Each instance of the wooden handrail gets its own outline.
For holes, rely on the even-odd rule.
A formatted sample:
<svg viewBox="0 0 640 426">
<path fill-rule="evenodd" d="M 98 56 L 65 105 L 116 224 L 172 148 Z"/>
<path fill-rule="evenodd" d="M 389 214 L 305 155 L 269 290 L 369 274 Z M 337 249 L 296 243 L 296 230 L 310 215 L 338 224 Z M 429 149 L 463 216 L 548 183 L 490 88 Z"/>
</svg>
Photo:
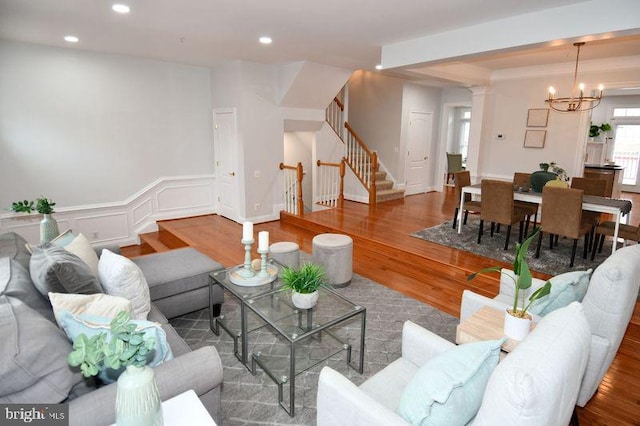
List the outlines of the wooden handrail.
<svg viewBox="0 0 640 426">
<path fill-rule="evenodd" d="M 336 102 L 339 107 L 341 111 L 344 111 L 344 104 L 336 97 L 334 97 L 334 102 Z"/>
<path fill-rule="evenodd" d="M 354 138 L 367 154 L 371 156 L 373 153 L 366 145 L 362 139 L 348 123 L 349 122 L 345 122 L 345 128 L 352 134 Z"/>
</svg>

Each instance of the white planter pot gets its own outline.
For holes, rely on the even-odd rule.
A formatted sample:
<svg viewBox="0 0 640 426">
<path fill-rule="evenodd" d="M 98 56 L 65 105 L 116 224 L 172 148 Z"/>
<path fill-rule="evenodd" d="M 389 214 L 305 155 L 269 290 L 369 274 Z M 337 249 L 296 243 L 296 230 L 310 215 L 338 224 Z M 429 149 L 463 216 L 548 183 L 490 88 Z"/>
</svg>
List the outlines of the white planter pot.
<svg viewBox="0 0 640 426">
<path fill-rule="evenodd" d="M 317 291 L 310 293 L 304 293 L 292 292 L 292 304 L 299 309 L 309 309 L 315 306 L 318 300 L 319 295 Z"/>
<path fill-rule="evenodd" d="M 531 328 L 532 321 L 531 316 L 527 314 L 528 317 L 526 318 L 515 317 L 509 313 L 509 308 L 505 312 L 504 328 L 504 332 L 507 337 L 520 341 L 524 339 L 529 333 Z"/>
</svg>

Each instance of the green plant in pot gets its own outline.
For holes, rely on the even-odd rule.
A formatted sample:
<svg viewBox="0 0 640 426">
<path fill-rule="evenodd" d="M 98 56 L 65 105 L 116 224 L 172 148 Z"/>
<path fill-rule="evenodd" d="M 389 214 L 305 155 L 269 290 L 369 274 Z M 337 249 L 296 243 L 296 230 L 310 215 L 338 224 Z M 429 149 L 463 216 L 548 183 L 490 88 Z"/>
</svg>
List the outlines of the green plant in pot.
<svg viewBox="0 0 640 426">
<path fill-rule="evenodd" d="M 143 332 L 136 330 L 136 324 L 130 322 L 131 318 L 129 312 L 121 311 L 110 323 L 111 338 L 105 331 L 89 338 L 84 334 L 78 335 L 73 344 L 73 351 L 68 355 L 67 362 L 73 367 L 79 367 L 84 377 L 91 377 L 99 374 L 103 366 L 115 370 L 126 368 L 117 379 L 116 414 L 116 424 L 156 424 L 157 419 L 162 418 L 161 401 L 155 378 L 154 370 L 147 366 L 148 354 L 154 349 L 155 341 L 154 337 L 145 338 Z"/>
<path fill-rule="evenodd" d="M 589 137 L 594 138 L 599 137 L 600 135 L 612 130 L 611 124 L 607 123 L 603 123 L 599 125 L 599 126 L 592 123 L 590 124 L 589 133 Z"/>
<path fill-rule="evenodd" d="M 523 292 L 531 287 L 532 283 L 532 276 L 526 258 L 529 246 L 534 238 L 540 230 L 539 226 L 522 244 L 516 244 L 516 252 L 513 264 L 513 268 L 514 276 L 508 275 L 514 282 L 515 288 L 515 293 L 513 306 L 505 311 L 505 334 L 510 337 L 521 341 L 529 332 L 531 325 L 531 316 L 527 311 L 533 302 L 548 295 L 551 289 L 551 282 L 547 281 L 544 285 L 530 295 L 528 301 L 526 301 Z M 467 281 L 473 280 L 477 275 L 492 272 L 496 272 L 501 273 L 501 266 L 493 266 L 481 270 L 468 276 Z"/>
<path fill-rule="evenodd" d="M 43 215 L 43 218 L 40 223 L 40 237 L 41 243 L 48 242 L 52 240 L 59 235 L 59 230 L 57 222 L 51 215 L 55 212 L 54 207 L 57 204 L 51 199 L 42 196 L 37 199 L 35 208 L 37 212 Z"/>
<path fill-rule="evenodd" d="M 285 267 L 282 272 L 280 278 L 282 280 L 284 289 L 288 289 L 292 291 L 292 301 L 295 306 L 300 309 L 310 309 L 317 303 L 318 297 L 318 289 L 326 284 L 325 271 L 321 265 L 310 263 L 305 263 L 298 269 Z"/>
</svg>

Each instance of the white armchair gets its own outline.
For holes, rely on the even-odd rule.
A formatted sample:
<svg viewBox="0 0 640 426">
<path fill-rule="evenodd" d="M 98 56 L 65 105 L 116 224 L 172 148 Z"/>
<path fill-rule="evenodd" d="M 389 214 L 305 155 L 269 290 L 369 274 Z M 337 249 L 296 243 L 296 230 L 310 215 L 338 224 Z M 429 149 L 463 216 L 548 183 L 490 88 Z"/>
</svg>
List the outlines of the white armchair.
<svg viewBox="0 0 640 426">
<path fill-rule="evenodd" d="M 496 368 L 489 379 L 479 411 L 470 424 L 479 425 L 516 424 L 522 426 L 548 424 L 568 424 L 574 408 L 589 352 L 590 330 L 581 305 L 574 303 L 545 317 L 534 331 L 508 356 Z M 456 346 L 408 320 L 403 326 L 402 347 L 402 356 L 358 387 L 336 371 L 325 366 L 320 373 L 317 400 L 317 426 L 408 425 L 396 412 L 403 391 L 416 374 L 420 367 L 438 355 Z"/>
<path fill-rule="evenodd" d="M 604 261 L 592 274 L 586 294 L 582 302 L 592 333 L 589 359 L 577 402 L 583 408 L 595 393 L 617 352 L 633 312 L 640 287 L 640 244 L 619 249 Z M 513 281 L 503 274 L 513 274 L 513 272 L 504 268 L 500 283 L 500 293 L 493 299 L 476 294 L 468 290 L 463 291 L 461 307 L 461 322 L 484 306 L 488 306 L 501 310 L 511 306 L 513 302 L 514 288 Z M 534 278 L 526 297 L 546 282 Z M 534 316 L 534 321 L 539 323 L 540 317 Z"/>
</svg>

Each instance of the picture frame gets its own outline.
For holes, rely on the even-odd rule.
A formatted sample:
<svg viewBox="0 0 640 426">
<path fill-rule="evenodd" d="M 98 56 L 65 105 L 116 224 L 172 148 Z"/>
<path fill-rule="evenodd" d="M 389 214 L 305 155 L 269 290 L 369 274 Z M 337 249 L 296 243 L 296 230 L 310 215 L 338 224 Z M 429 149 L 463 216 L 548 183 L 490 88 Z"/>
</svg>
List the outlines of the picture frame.
<svg viewBox="0 0 640 426">
<path fill-rule="evenodd" d="M 546 137 L 546 130 L 526 130 L 525 134 L 524 143 L 524 147 L 531 148 L 544 148 L 545 141 Z"/>
<path fill-rule="evenodd" d="M 549 109 L 529 109 L 527 119 L 527 127 L 546 127 L 548 123 Z"/>
</svg>

